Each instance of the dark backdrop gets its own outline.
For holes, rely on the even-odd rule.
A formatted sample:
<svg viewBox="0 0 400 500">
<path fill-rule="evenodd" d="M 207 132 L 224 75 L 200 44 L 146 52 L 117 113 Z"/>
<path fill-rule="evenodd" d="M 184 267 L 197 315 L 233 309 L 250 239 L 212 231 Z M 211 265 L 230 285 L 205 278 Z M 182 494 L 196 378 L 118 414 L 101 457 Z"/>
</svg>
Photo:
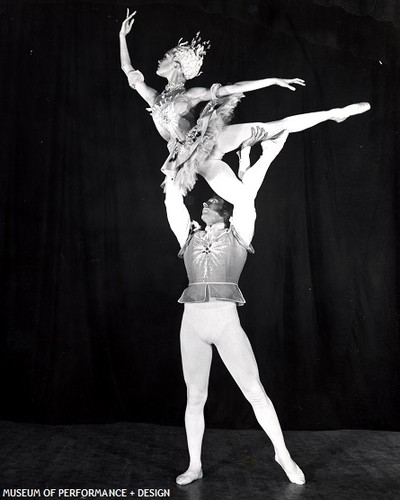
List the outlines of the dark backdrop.
<svg viewBox="0 0 400 500">
<path fill-rule="evenodd" d="M 242 322 L 253 344 L 264 385 L 276 406 L 285 429 L 367 428 L 399 430 L 398 217 L 399 11 L 394 1 L 195 1 L 66 2 L 33 0 L 1 3 L 1 180 L 0 184 L 1 276 L 1 418 L 45 422 L 98 422 L 122 419 L 170 424 L 182 423 L 185 400 L 178 341 L 182 306 L 175 302 L 187 282 L 182 262 L 175 257 L 179 248 L 166 222 L 159 169 L 167 154 L 165 142 L 157 135 L 143 100 L 129 88 L 119 66 L 118 33 L 127 6 L 138 11 L 137 20 L 128 40 L 134 65 L 144 71 L 148 83 L 161 91 L 165 82 L 155 76 L 157 60 L 182 37 L 190 40 L 198 30 L 213 42 L 201 75 L 192 85 L 208 85 L 274 76 L 304 78 L 308 85 L 293 92 L 276 87 L 248 94 L 237 109 L 235 121 L 273 120 L 292 114 L 335 107 L 359 101 L 371 101 L 372 111 L 339 124 L 330 122 L 290 138 L 269 172 L 257 200 L 256 255 L 249 258 L 240 283 L 248 304 L 240 310 Z M 213 367 L 207 415 L 208 426 L 255 427 L 251 410 L 216 356 Z M 188 210 L 198 219 L 200 203 L 209 190 L 201 180 L 187 199 Z M 236 168 L 235 155 L 227 159 Z"/>
</svg>

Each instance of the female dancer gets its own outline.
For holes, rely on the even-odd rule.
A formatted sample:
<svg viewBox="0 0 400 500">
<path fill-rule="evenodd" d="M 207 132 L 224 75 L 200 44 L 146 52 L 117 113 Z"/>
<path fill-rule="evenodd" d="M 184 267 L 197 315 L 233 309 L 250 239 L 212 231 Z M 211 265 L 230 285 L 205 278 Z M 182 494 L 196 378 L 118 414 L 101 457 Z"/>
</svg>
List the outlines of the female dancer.
<svg viewBox="0 0 400 500">
<path fill-rule="evenodd" d="M 159 133 L 168 143 L 169 155 L 162 168 L 163 172 L 174 179 L 183 194 L 192 189 L 195 183 L 197 174 L 202 175 L 216 193 L 234 205 L 244 194 L 244 186 L 235 175 L 231 169 L 222 159 L 225 153 L 237 149 L 251 134 L 251 128 L 260 127 L 271 137 L 286 129 L 289 133 L 302 131 L 327 120 L 343 121 L 350 116 L 363 113 L 371 108 L 368 103 L 359 103 L 331 110 L 302 114 L 267 123 L 251 123 L 228 125 L 234 108 L 245 92 L 276 85 L 295 91 L 294 85 L 304 86 L 305 82 L 299 78 L 291 79 L 269 78 L 226 85 L 214 84 L 210 89 L 198 87 L 189 89 L 184 88 L 186 81 L 199 75 L 205 53 L 209 46 L 209 42 L 202 42 L 198 33 L 191 43 L 179 41 L 176 47 L 168 51 L 158 64 L 157 75 L 166 78 L 168 82 L 161 95 L 145 83 L 143 74 L 132 66 L 125 37 L 131 30 L 136 12 L 130 14 L 128 9 L 126 18 L 122 24 L 120 32 L 120 46 L 121 66 L 128 79 L 129 83 L 150 106 L 149 110 Z M 197 121 L 194 115 L 194 109 L 200 102 L 208 102 Z M 244 173 L 239 171 L 239 178 Z"/>
</svg>

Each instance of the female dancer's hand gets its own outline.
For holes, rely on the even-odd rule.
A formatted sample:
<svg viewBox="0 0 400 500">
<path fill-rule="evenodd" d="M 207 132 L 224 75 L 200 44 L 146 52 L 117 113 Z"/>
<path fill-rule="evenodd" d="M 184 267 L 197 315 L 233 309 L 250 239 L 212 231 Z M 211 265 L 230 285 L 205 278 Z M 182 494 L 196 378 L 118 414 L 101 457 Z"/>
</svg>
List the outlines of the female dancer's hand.
<svg viewBox="0 0 400 500">
<path fill-rule="evenodd" d="M 292 79 L 285 79 L 277 78 L 277 85 L 282 87 L 287 88 L 293 91 L 297 90 L 296 89 L 293 85 L 299 85 L 304 86 L 306 85 L 304 80 L 298 78 Z"/>
<path fill-rule="evenodd" d="M 129 7 L 127 10 L 127 14 L 126 18 L 123 22 L 120 31 L 120 35 L 125 36 L 130 32 L 133 24 L 135 20 L 134 17 L 136 13 L 136 11 L 134 11 L 131 15 L 129 12 Z"/>
</svg>

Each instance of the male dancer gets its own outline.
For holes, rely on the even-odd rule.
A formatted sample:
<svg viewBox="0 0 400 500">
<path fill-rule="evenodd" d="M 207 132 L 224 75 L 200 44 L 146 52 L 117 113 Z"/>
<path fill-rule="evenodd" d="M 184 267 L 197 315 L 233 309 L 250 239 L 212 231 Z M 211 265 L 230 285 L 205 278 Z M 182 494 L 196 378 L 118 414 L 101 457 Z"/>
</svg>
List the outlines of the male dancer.
<svg viewBox="0 0 400 500">
<path fill-rule="evenodd" d="M 184 260 L 190 283 L 178 301 L 184 303 L 184 311 L 181 329 L 181 350 L 184 376 L 187 387 L 187 403 L 185 422 L 190 461 L 188 470 L 176 478 L 178 485 L 186 485 L 202 477 L 201 448 L 204 431 L 204 406 L 206 402 L 213 344 L 215 345 L 225 365 L 252 406 L 259 423 L 271 440 L 275 451 L 275 459 L 283 469 L 291 482 L 298 484 L 305 484 L 304 474 L 291 457 L 286 447 L 276 412 L 260 381 L 256 361 L 249 340 L 241 327 L 236 308 L 245 302 L 237 283 L 247 257 L 247 252 L 255 252 L 251 246 L 256 215 L 254 201 L 269 166 L 284 145 L 288 134 L 284 132 L 268 140 L 264 129 L 253 129 L 251 138 L 242 144 L 240 159 L 240 171 L 244 173 L 242 180 L 246 194 L 233 208 L 233 216 L 227 203 L 220 197 L 214 196 L 204 203 L 201 218 L 206 224 L 205 231 L 197 230 L 191 231 L 192 224 L 181 193 L 171 177 L 166 179 L 165 200 L 168 221 L 181 247 L 180 255 Z M 249 152 L 252 145 L 260 141 L 263 152 L 257 162 L 250 168 Z"/>
</svg>

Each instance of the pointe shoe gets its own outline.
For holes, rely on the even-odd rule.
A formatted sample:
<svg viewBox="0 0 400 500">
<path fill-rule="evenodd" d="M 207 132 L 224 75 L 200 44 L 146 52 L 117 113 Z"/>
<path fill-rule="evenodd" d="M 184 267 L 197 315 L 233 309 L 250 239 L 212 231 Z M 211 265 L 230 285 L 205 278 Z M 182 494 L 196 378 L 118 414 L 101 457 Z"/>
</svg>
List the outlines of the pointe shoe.
<svg viewBox="0 0 400 500">
<path fill-rule="evenodd" d="M 203 477 L 202 469 L 198 470 L 200 471 L 188 469 L 186 472 L 180 475 L 176 478 L 176 483 L 181 486 L 189 484 Z"/>
<path fill-rule="evenodd" d="M 295 466 L 295 470 L 292 472 L 287 471 L 283 465 L 279 460 L 277 456 L 275 456 L 275 460 L 281 467 L 287 476 L 290 482 L 299 485 L 304 485 L 306 482 L 305 476 L 304 474 L 298 465 L 294 462 Z"/>
<path fill-rule="evenodd" d="M 342 122 L 348 118 L 348 117 L 352 116 L 366 112 L 372 108 L 368 102 L 361 102 L 346 106 L 343 108 L 339 108 L 335 111 L 335 115 L 332 119 L 338 123 Z"/>
</svg>

